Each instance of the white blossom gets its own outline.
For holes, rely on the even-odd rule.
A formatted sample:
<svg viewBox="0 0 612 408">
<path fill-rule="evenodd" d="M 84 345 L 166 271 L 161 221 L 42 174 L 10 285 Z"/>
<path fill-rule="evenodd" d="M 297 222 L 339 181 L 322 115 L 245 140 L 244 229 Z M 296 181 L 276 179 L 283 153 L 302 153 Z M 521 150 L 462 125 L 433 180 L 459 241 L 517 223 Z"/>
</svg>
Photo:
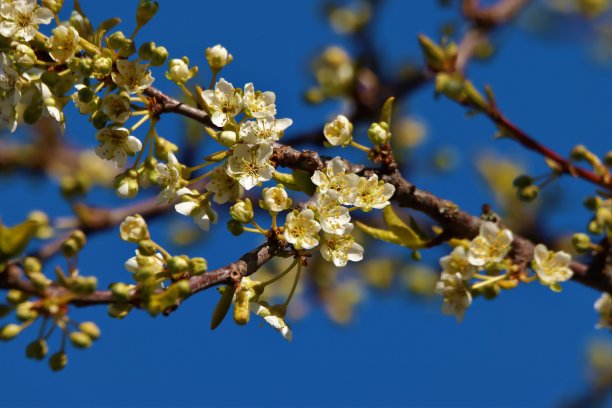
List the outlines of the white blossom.
<svg viewBox="0 0 612 408">
<path fill-rule="evenodd" d="M 208 63 L 212 70 L 216 71 L 222 68 L 232 61 L 233 58 L 226 48 L 219 44 L 206 49 L 206 58 Z"/>
<path fill-rule="evenodd" d="M 280 212 L 285 210 L 291 207 L 292 201 L 289 197 L 283 185 L 279 185 L 271 188 L 265 188 L 262 193 L 263 200 L 260 202 L 261 206 L 269 211 L 276 212 Z"/>
<path fill-rule="evenodd" d="M 123 240 L 136 243 L 149 238 L 149 234 L 147 225 L 144 219 L 140 215 L 136 214 L 136 215 L 126 217 L 124 221 L 120 225 L 120 236 Z"/>
<path fill-rule="evenodd" d="M 116 123 L 124 123 L 130 118 L 131 114 L 131 109 L 130 105 L 129 100 L 126 96 L 119 94 L 109 94 L 104 98 L 102 106 L 102 112 L 109 117 L 110 120 Z"/>
<path fill-rule="evenodd" d="M 440 279 L 436 285 L 436 292 L 444 297 L 444 301 L 442 305 L 442 312 L 447 315 L 455 315 L 458 322 L 462 321 L 466 309 L 471 305 L 472 297 L 468 286 L 461 273 L 445 273 L 443 272 Z"/>
<path fill-rule="evenodd" d="M 2 1 L 0 8 L 0 35 L 10 38 L 14 37 L 21 39 L 27 42 L 35 38 L 39 24 L 49 24 L 53 18 L 53 14 L 51 10 L 39 6 L 36 0 L 14 0 L 12 1 Z"/>
<path fill-rule="evenodd" d="M 324 135 L 327 140 L 331 145 L 336 146 L 340 145 L 344 147 L 348 145 L 352 140 L 352 133 L 353 127 L 351 123 L 346 116 L 342 115 L 338 115 L 334 120 L 326 124 L 324 128 Z"/>
<path fill-rule="evenodd" d="M 168 153 L 168 159 L 167 163 L 159 163 L 156 165 L 156 169 L 159 175 L 159 184 L 165 188 L 157 195 L 157 204 L 168 203 L 176 196 L 178 190 L 181 186 L 181 181 L 182 181 L 180 164 L 173 153 Z"/>
<path fill-rule="evenodd" d="M 260 182 L 271 180 L 275 168 L 270 164 L 269 159 L 273 152 L 272 145 L 264 144 L 252 148 L 245 144 L 239 144 L 234 147 L 231 157 L 230 155 L 226 169 L 227 174 L 237 179 L 242 186 L 248 191 Z"/>
<path fill-rule="evenodd" d="M 150 256 L 145 256 L 140 254 L 138 250 L 135 250 L 136 256 L 130 258 L 125 262 L 124 266 L 126 270 L 132 273 L 145 272 L 152 274 L 155 274 L 164 271 L 164 262 L 163 257 L 160 253 Z"/>
<path fill-rule="evenodd" d="M 599 320 L 597 324 L 596 323 L 596 328 L 605 328 L 612 329 L 612 297 L 609 293 L 605 292 L 595 301 L 594 308 L 599 315 Z"/>
<path fill-rule="evenodd" d="M 254 310 L 256 315 L 263 318 L 265 322 L 272 326 L 275 329 L 280 332 L 284 339 L 288 341 L 292 341 L 292 332 L 290 328 L 284 320 L 284 316 L 266 304 L 262 302 L 262 303 L 251 302 L 251 309 Z"/>
<path fill-rule="evenodd" d="M 112 73 L 112 79 L 115 84 L 126 91 L 131 94 L 137 93 L 149 87 L 154 81 L 154 79 L 151 75 L 151 71 L 147 69 L 147 66 L 136 62 L 131 62 L 124 59 L 120 59 L 116 61 L 117 72 Z"/>
<path fill-rule="evenodd" d="M 349 223 L 351 219 L 348 208 L 344 207 L 340 205 L 338 192 L 334 190 L 328 190 L 324 193 L 320 192 L 316 193 L 313 201 L 316 208 L 317 216 L 319 222 L 323 230 L 327 233 L 341 235 L 347 232 L 347 226 L 353 226 Z"/>
<path fill-rule="evenodd" d="M 291 119 L 287 118 L 277 119 L 272 117 L 268 117 L 263 119 L 253 120 L 243 123 L 240 129 L 240 137 L 245 142 L 252 145 L 277 142 L 281 138 L 285 130 L 293 123 Z"/>
<path fill-rule="evenodd" d="M 461 246 L 456 246 L 450 254 L 440 259 L 440 266 L 442 267 L 443 273 L 450 274 L 454 274 L 458 273 L 466 280 L 471 279 L 474 274 L 478 272 L 478 268 L 475 266 L 469 263 L 467 256 L 467 252 L 465 248 Z"/>
<path fill-rule="evenodd" d="M 562 251 L 556 252 L 549 251 L 546 246 L 542 244 L 537 244 L 534 249 L 534 258 L 532 262 L 532 269 L 536 272 L 541 283 L 554 289 L 557 289 L 559 282 L 563 282 L 568 280 L 573 276 L 573 272 L 569 266 L 571 262 L 571 256 L 567 253 Z"/>
<path fill-rule="evenodd" d="M 70 26 L 60 25 L 52 30 L 52 35 L 50 39 L 50 45 L 51 49 L 49 52 L 50 56 L 56 61 L 61 62 L 65 62 L 72 58 L 77 50 L 79 45 L 79 35 L 76 29 Z"/>
<path fill-rule="evenodd" d="M 5 96 L 0 98 L 0 129 L 7 128 L 11 133 L 15 131 L 17 127 L 15 104 L 12 98 Z"/>
<path fill-rule="evenodd" d="M 345 227 L 345 233 L 341 235 L 332 234 L 324 232 L 320 251 L 323 257 L 327 261 L 332 261 L 336 267 L 344 267 L 350 261 L 357 262 L 363 259 L 364 248 L 359 244 L 355 242 L 353 237 L 350 234 L 353 228 L 353 224 L 347 224 Z"/>
<path fill-rule="evenodd" d="M 202 97 L 211 112 L 211 120 L 217 127 L 223 127 L 227 122 L 232 120 L 234 116 L 238 115 L 242 109 L 242 98 L 239 93 L 236 92 L 232 84 L 221 78 L 216 84 L 214 90 L 206 90 L 202 92 Z"/>
<path fill-rule="evenodd" d="M 95 150 L 96 154 L 100 157 L 107 160 L 113 161 L 117 167 L 122 167 L 126 165 L 127 155 L 132 155 L 141 150 L 142 144 L 139 139 L 129 134 L 129 129 L 112 126 L 101 129 L 97 132 L 96 137 L 100 144 Z"/>
<path fill-rule="evenodd" d="M 315 216 L 313 211 L 309 209 L 305 209 L 300 212 L 296 211 L 289 213 L 287 216 L 284 228 L 284 236 L 285 240 L 294 246 L 297 250 L 306 249 L 311 249 L 315 247 L 319 244 L 319 232 L 321 228 L 320 224 L 315 220 Z"/>
<path fill-rule="evenodd" d="M 497 263 L 503 260 L 510 250 L 513 239 L 513 235 L 511 231 L 507 229 L 500 229 L 494 222 L 486 221 L 481 224 L 478 236 L 471 241 L 469 246 L 468 261 L 475 266 L 482 266 L 488 263 Z"/>
<path fill-rule="evenodd" d="M 247 83 L 244 88 L 243 102 L 246 115 L 256 118 L 261 119 L 268 117 L 272 117 L 276 115 L 275 97 L 275 93 L 270 91 L 262 92 L 256 92 L 252 83 Z"/>
<path fill-rule="evenodd" d="M 344 163 L 339 156 L 327 162 L 325 172 L 316 170 L 311 178 L 314 184 L 318 186 L 318 190 L 323 193 L 329 190 L 335 190 L 339 195 L 338 199 L 341 204 L 353 204 L 356 196 L 356 187 L 360 177 L 352 173 L 347 173 Z"/>
<path fill-rule="evenodd" d="M 244 187 L 232 177 L 228 175 L 225 169 L 225 166 L 218 166 L 213 171 L 209 179 L 205 185 L 206 189 L 214 194 L 213 197 L 213 201 L 219 204 L 223 204 L 229 201 L 233 201 L 242 197 L 244 193 Z"/>
<path fill-rule="evenodd" d="M 190 196 L 196 197 L 199 194 L 195 191 L 192 191 L 186 188 L 182 188 L 177 191 L 177 195 L 180 195 L 182 201 L 174 206 L 175 210 L 180 214 L 191 217 L 198 226 L 205 231 L 209 231 L 211 222 L 215 223 L 218 218 L 217 213 L 209 206 L 203 206 L 203 203 L 192 200 Z"/>
<path fill-rule="evenodd" d="M 382 209 L 391 203 L 389 201 L 395 192 L 395 188 L 392 184 L 383 182 L 378 180 L 378 176 L 375 174 L 368 178 L 360 177 L 356 187 L 356 196 L 353 204 L 358 207 L 367 212 L 373 209 Z"/>
</svg>

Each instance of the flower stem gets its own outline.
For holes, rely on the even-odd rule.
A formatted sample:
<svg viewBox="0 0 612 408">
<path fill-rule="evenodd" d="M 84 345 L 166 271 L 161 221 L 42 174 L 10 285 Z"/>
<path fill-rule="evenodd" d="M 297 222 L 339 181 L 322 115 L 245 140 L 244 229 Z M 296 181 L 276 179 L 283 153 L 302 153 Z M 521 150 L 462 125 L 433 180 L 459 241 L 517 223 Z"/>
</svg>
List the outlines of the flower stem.
<svg viewBox="0 0 612 408">
<path fill-rule="evenodd" d="M 502 275 L 496 276 L 475 284 L 470 288 L 473 290 L 478 289 L 489 285 L 496 282 L 500 281 L 504 279 L 508 276 L 508 274 L 504 274 Z"/>
<path fill-rule="evenodd" d="M 130 134 L 134 132 L 134 131 L 148 120 L 149 120 L 149 116 L 147 115 L 148 116 L 144 116 L 136 123 L 129 129 Z"/>
<path fill-rule="evenodd" d="M 286 310 L 286 308 L 290 302 L 294 294 L 298 284 L 300 277 L 302 266 L 301 262 L 299 262 L 299 257 L 298 259 L 298 265 L 296 274 L 294 282 L 290 292 L 283 306 Z"/>
<path fill-rule="evenodd" d="M 297 257 L 290 265 L 289 267 L 284 270 L 284 271 L 267 281 L 262 283 L 261 286 L 265 288 L 267 286 L 277 281 L 283 277 L 291 271 L 296 265 L 299 261 Z"/>
<path fill-rule="evenodd" d="M 369 153 L 371 149 L 359 143 L 352 140 L 350 143 L 350 145 L 354 147 L 367 153 Z"/>
</svg>

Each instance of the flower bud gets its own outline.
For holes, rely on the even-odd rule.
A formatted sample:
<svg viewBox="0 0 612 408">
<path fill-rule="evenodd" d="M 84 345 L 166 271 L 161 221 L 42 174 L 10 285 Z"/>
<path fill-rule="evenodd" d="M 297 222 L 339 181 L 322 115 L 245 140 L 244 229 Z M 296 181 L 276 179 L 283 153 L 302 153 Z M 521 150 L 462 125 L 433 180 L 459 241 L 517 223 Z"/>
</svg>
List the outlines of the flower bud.
<svg viewBox="0 0 612 408">
<path fill-rule="evenodd" d="M 534 200 L 538 197 L 539 193 L 539 187 L 535 185 L 530 185 L 526 187 L 518 190 L 517 191 L 517 198 L 522 201 L 529 202 Z"/>
<path fill-rule="evenodd" d="M 1 328 L 0 329 L 0 340 L 6 341 L 11 340 L 17 336 L 22 331 L 22 327 L 16 324 L 10 324 L 5 325 Z"/>
<path fill-rule="evenodd" d="M 86 334 L 82 332 L 72 332 L 70 335 L 70 340 L 72 344 L 76 347 L 81 349 L 85 349 L 91 347 L 92 343 L 92 339 Z"/>
<path fill-rule="evenodd" d="M 150 60 L 150 64 L 155 67 L 158 67 L 164 65 L 168 57 L 168 52 L 166 48 L 162 46 L 159 46 L 154 49 Z"/>
<path fill-rule="evenodd" d="M 227 147 L 233 147 L 238 141 L 238 136 L 236 132 L 232 131 L 221 131 L 218 139 L 221 144 Z"/>
<path fill-rule="evenodd" d="M 42 268 L 42 263 L 37 258 L 33 257 L 26 257 L 23 262 L 24 273 L 25 272 L 27 276 L 31 273 L 37 273 L 41 272 Z"/>
<path fill-rule="evenodd" d="M 252 296 L 252 292 L 248 290 L 240 290 L 236 293 L 236 297 L 234 305 L 234 321 L 239 325 L 244 325 L 248 323 L 250 316 L 250 299 Z"/>
<path fill-rule="evenodd" d="M 48 345 L 44 339 L 39 339 L 30 343 L 26 348 L 26 354 L 27 358 L 38 360 L 42 360 L 47 355 L 48 351 Z"/>
<path fill-rule="evenodd" d="M 96 96 L 94 92 L 90 87 L 84 86 L 78 90 L 77 95 L 78 101 L 85 104 L 90 103 L 94 98 Z"/>
<path fill-rule="evenodd" d="M 31 104 L 27 106 L 23 113 L 23 119 L 26 124 L 35 124 L 39 120 L 42 115 L 42 104 L 37 102 Z"/>
<path fill-rule="evenodd" d="M 247 198 L 245 201 L 239 200 L 230 209 L 230 214 L 233 219 L 240 222 L 244 224 L 249 222 L 253 219 L 254 215 L 253 208 L 250 199 Z"/>
<path fill-rule="evenodd" d="M 223 68 L 233 60 L 233 56 L 225 48 L 219 44 L 211 48 L 206 48 L 206 58 L 208 63 L 210 67 L 213 71 L 217 71 Z"/>
<path fill-rule="evenodd" d="M 601 206 L 602 202 L 601 198 L 597 196 L 592 196 L 594 197 L 587 197 L 584 201 L 583 203 L 586 208 L 592 211 L 595 210 Z"/>
<path fill-rule="evenodd" d="M 592 220 L 588 225 L 587 229 L 589 233 L 593 234 L 594 235 L 599 235 L 603 234 L 603 226 L 595 220 Z"/>
<path fill-rule="evenodd" d="M 173 275 L 178 274 L 182 274 L 188 271 L 189 267 L 189 263 L 187 257 L 183 255 L 179 256 L 173 256 L 167 263 L 167 267 L 169 272 Z"/>
<path fill-rule="evenodd" d="M 93 57 L 92 64 L 93 76 L 99 79 L 104 78 L 111 74 L 113 65 L 111 58 L 106 56 L 102 54 L 100 54 Z"/>
<path fill-rule="evenodd" d="M 28 277 L 34 286 L 39 290 L 45 290 L 51 285 L 52 281 L 49 279 L 43 274 L 39 272 L 33 272 L 28 275 Z"/>
<path fill-rule="evenodd" d="M 136 21 L 137 26 L 139 27 L 143 26 L 149 22 L 157 12 L 159 8 L 158 2 L 149 0 L 140 0 L 137 10 Z"/>
<path fill-rule="evenodd" d="M 49 360 L 49 364 L 50 368 L 54 371 L 60 371 L 65 368 L 68 362 L 67 354 L 63 352 L 59 352 L 52 355 Z"/>
<path fill-rule="evenodd" d="M 183 84 L 190 79 L 190 71 L 188 66 L 189 60 L 185 57 L 182 59 L 171 59 L 168 64 L 168 70 L 166 73 L 166 77 L 170 80 L 178 84 Z"/>
<path fill-rule="evenodd" d="M 50 10 L 55 14 L 58 14 L 62 7 L 64 2 L 64 0 L 42 0 L 42 7 L 44 7 Z"/>
<path fill-rule="evenodd" d="M 292 201 L 289 197 L 283 185 L 281 183 L 275 187 L 269 188 L 264 188 L 262 192 L 262 196 L 263 198 L 260 202 L 260 206 L 264 209 L 274 212 L 280 212 L 285 210 L 291 207 Z"/>
<path fill-rule="evenodd" d="M 130 285 L 121 282 L 117 282 L 110 285 L 110 288 L 113 300 L 120 302 L 125 302 L 129 300 L 130 296 Z"/>
<path fill-rule="evenodd" d="M 131 305 L 127 303 L 113 303 L 108 306 L 108 307 L 107 311 L 110 317 L 121 319 L 128 315 L 132 308 L 132 305 Z"/>
<path fill-rule="evenodd" d="M 79 330 L 84 333 L 88 336 L 93 340 L 95 340 L 99 338 L 101 334 L 101 332 L 99 328 L 94 322 L 87 321 L 82 323 L 79 326 Z"/>
<path fill-rule="evenodd" d="M 368 136 L 371 142 L 376 145 L 383 145 L 389 142 L 391 134 L 388 130 L 388 125 L 384 122 L 379 123 L 372 123 L 368 131 Z"/>
<path fill-rule="evenodd" d="M 514 187 L 521 189 L 529 186 L 534 182 L 533 178 L 527 175 L 519 175 L 518 177 L 514 179 L 513 184 Z"/>
<path fill-rule="evenodd" d="M 578 253 L 584 253 L 590 250 L 591 246 L 591 242 L 590 238 L 587 234 L 581 233 L 577 233 L 572 236 L 572 243 L 574 247 Z"/>
<path fill-rule="evenodd" d="M 61 248 L 63 255 L 67 258 L 71 258 L 77 255 L 80 249 L 80 248 L 76 240 L 72 238 L 69 238 L 63 242 Z"/>
<path fill-rule="evenodd" d="M 576 161 L 578 161 L 586 159 L 586 158 L 589 153 L 588 149 L 583 145 L 577 145 L 572 149 L 571 154 L 571 158 Z"/>
<path fill-rule="evenodd" d="M 122 58 L 127 58 L 132 55 L 136 52 L 136 49 L 135 44 L 133 40 L 128 38 L 129 39 L 126 39 L 118 50 L 118 56 Z"/>
<path fill-rule="evenodd" d="M 612 168 L 612 151 L 610 151 L 604 156 L 603 161 L 604 165 L 609 168 Z"/>
<path fill-rule="evenodd" d="M 38 316 L 38 312 L 32 308 L 34 303 L 28 301 L 21 303 L 16 307 L 15 311 L 17 319 L 24 322 L 30 320 L 34 319 Z"/>
<path fill-rule="evenodd" d="M 117 31 L 108 36 L 108 44 L 111 48 L 116 49 L 118 49 L 122 47 L 127 39 L 122 31 Z"/>
<path fill-rule="evenodd" d="M 129 171 L 119 174 L 115 179 L 113 184 L 115 192 L 119 197 L 124 198 L 132 198 L 136 196 L 138 192 L 139 188 L 138 183 L 138 173 L 134 170 L 129 170 Z"/>
<path fill-rule="evenodd" d="M 152 241 L 148 239 L 146 239 L 139 242 L 138 249 L 139 253 L 144 256 L 154 256 L 157 251 L 157 245 Z"/>
<path fill-rule="evenodd" d="M 207 260 L 201 257 L 194 257 L 196 258 L 191 258 L 189 261 L 189 269 L 192 275 L 199 275 L 205 273 L 207 270 Z"/>
<path fill-rule="evenodd" d="M 238 221 L 232 219 L 227 222 L 227 227 L 229 231 L 233 236 L 237 236 L 241 235 L 244 231 L 244 227 L 242 223 Z"/>
<path fill-rule="evenodd" d="M 15 47 L 14 51 L 14 55 L 15 61 L 19 68 L 26 70 L 32 67 L 36 63 L 37 59 L 35 53 L 30 46 L 20 43 Z"/>
<path fill-rule="evenodd" d="M 14 289 L 12 289 L 8 291 L 6 295 L 6 299 L 10 304 L 14 305 L 18 305 L 18 304 L 26 301 L 29 297 L 27 293 Z"/>
<path fill-rule="evenodd" d="M 79 247 L 79 249 L 82 249 L 86 244 L 86 236 L 83 231 L 79 230 L 76 230 L 71 233 L 70 238 L 74 239 Z"/>
</svg>

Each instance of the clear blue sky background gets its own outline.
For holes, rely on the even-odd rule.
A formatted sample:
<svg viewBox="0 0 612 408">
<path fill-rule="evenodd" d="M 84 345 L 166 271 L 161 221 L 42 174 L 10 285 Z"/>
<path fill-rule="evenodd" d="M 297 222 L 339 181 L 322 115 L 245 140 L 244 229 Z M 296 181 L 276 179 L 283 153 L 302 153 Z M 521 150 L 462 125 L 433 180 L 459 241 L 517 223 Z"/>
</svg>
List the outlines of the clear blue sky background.
<svg viewBox="0 0 612 408">
<path fill-rule="evenodd" d="M 224 325 L 210 333 L 209 316 L 219 295 L 211 291 L 190 299 L 172 317 L 152 319 L 144 313 L 133 313 L 123 321 L 108 319 L 103 307 L 75 311 L 74 318 L 98 321 L 104 335 L 89 351 L 70 350 L 70 366 L 62 373 L 51 373 L 46 365 L 24 359 L 24 339 L 1 345 L 0 401 L 2 406 L 288 406 L 550 406 L 585 389 L 585 345 L 596 336 L 608 336 L 593 329 L 596 318 L 592 308 L 598 293 L 570 282 L 561 295 L 534 284 L 506 293 L 494 302 L 476 301 L 461 325 L 440 313 L 438 304 L 413 304 L 399 291 L 389 296 L 371 293 L 359 309 L 354 323 L 345 329 L 332 324 L 318 307 L 304 319 L 293 323 L 295 338 L 290 345 L 268 327 Z M 309 58 L 328 44 L 345 44 L 345 40 L 336 36 L 321 17 L 319 1 L 222 2 L 162 1 L 160 15 L 137 36 L 168 47 L 172 58 L 186 55 L 204 69 L 204 48 L 221 42 L 236 58 L 223 75 L 237 86 L 252 81 L 260 89 L 276 91 L 279 115 L 295 120 L 287 135 L 319 125 L 341 107 L 332 103 L 310 108 L 302 102 L 301 92 L 312 83 L 306 68 Z M 577 143 L 584 143 L 600 154 L 610 149 L 612 99 L 608 97 L 612 78 L 610 71 L 592 65 L 582 41 L 559 42 L 540 39 L 514 28 L 500 33 L 502 48 L 493 61 L 469 67 L 476 85 L 492 84 L 502 109 L 525 129 L 565 154 Z M 493 127 L 482 118 L 466 119 L 463 110 L 446 101 L 434 101 L 431 85 L 416 93 L 410 103 L 411 111 L 427 122 L 430 131 L 425 153 L 440 145 L 451 145 L 465 153 L 458 174 L 416 179 L 421 186 L 453 200 L 470 212 L 477 213 L 482 203 L 492 201 L 472 167 L 470 156 L 491 149 L 508 158 L 518 158 L 536 173 L 544 169 L 538 158 L 505 141 L 492 141 Z M 423 32 L 436 37 L 440 24 L 457 17 L 457 8 L 441 10 L 431 1 L 410 2 L 395 0 L 386 3 L 375 41 L 385 55 L 384 67 L 392 71 L 401 61 L 418 56 L 416 35 Z M 68 215 L 68 206 L 59 199 L 58 188 L 43 181 L 16 181 L 2 177 L 2 196 L 20 198 L 0 201 L 0 214 L 9 225 L 24 218 L 31 206 L 22 205 L 36 191 L 36 206 L 55 215 Z M 133 246 L 120 242 L 115 231 L 94 238 L 82 258 L 81 269 L 99 275 L 102 285 L 129 277 L 121 265 L 132 254 Z M 569 189 L 577 201 L 565 205 L 562 216 L 554 216 L 553 230 L 564 232 L 579 230 L 589 217 L 578 202 L 591 188 L 577 181 L 565 180 L 557 188 Z M 255 245 L 251 239 L 240 239 L 233 246 L 222 240 L 210 241 L 188 252 L 207 257 L 212 267 L 220 266 Z M 112 16 L 122 16 L 129 34 L 136 1 L 82 1 L 82 6 L 96 22 Z M 79 124 L 67 133 L 77 144 L 93 145 L 94 133 L 72 114 Z M 164 118 L 161 133 L 170 138 L 180 137 L 178 122 Z M 165 81 L 162 70 L 156 70 L 158 87 L 176 93 Z M 97 198 L 116 204 L 111 194 L 98 193 Z M 162 225 L 156 221 L 153 229 L 161 235 Z"/>
</svg>

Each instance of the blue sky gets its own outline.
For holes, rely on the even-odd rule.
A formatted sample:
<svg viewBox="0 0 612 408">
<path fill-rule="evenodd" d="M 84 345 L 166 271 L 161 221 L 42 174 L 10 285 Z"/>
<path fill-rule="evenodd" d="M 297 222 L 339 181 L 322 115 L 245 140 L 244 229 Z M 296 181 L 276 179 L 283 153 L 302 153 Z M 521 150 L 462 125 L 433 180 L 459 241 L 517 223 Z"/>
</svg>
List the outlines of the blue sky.
<svg viewBox="0 0 612 408">
<path fill-rule="evenodd" d="M 193 297 L 169 318 L 152 318 L 138 311 L 122 321 L 108 319 L 102 307 L 75 311 L 75 319 L 97 321 L 104 335 L 89 351 L 70 350 L 70 366 L 62 373 L 51 373 L 44 364 L 24 359 L 25 338 L 1 345 L 0 352 L 4 368 L 0 376 L 0 392 L 4 406 L 331 406 L 549 406 L 586 388 L 585 346 L 594 338 L 609 338 L 609 334 L 595 331 L 593 305 L 598 293 L 570 282 L 559 295 L 535 283 L 506 293 L 491 303 L 478 298 L 460 325 L 439 312 L 439 303 L 415 303 L 398 290 L 388 294 L 370 292 L 349 327 L 338 327 L 314 304 L 310 315 L 293 323 L 294 341 L 287 345 L 275 331 L 252 324 L 242 328 L 226 322 L 214 333 L 209 330 L 210 315 L 218 296 L 213 290 Z M 141 41 L 152 40 L 168 48 L 171 58 L 186 55 L 204 71 L 204 48 L 221 42 L 236 58 L 222 75 L 235 84 L 254 82 L 257 88 L 276 91 L 279 116 L 294 119 L 286 137 L 320 124 L 342 108 L 334 102 L 311 108 L 302 102 L 302 91 L 313 84 L 306 68 L 310 58 L 328 44 L 349 44 L 333 33 L 321 16 L 320 2 L 234 1 L 230 10 L 222 2 L 160 1 L 160 14 L 137 36 Z M 580 142 L 601 154 L 610 149 L 612 99 L 601 89 L 612 84 L 611 71 L 593 65 L 583 42 L 546 40 L 514 28 L 502 31 L 497 38 L 502 46 L 493 61 L 470 65 L 470 76 L 477 85 L 492 84 L 501 109 L 524 129 L 564 154 Z M 424 87 L 410 99 L 410 111 L 427 123 L 430 138 L 421 151 L 424 156 L 443 144 L 462 151 L 462 162 L 456 174 L 419 176 L 417 183 L 475 213 L 491 198 L 473 169 L 472 157 L 487 150 L 523 163 L 535 173 L 545 170 L 540 158 L 507 141 L 493 141 L 494 128 L 482 117 L 466 119 L 463 109 L 445 100 L 434 100 L 431 86 Z M 457 8 L 440 10 L 433 1 L 407 2 L 388 0 L 374 39 L 385 57 L 383 66 L 391 72 L 403 61 L 418 57 L 417 33 L 435 36 L 441 23 L 457 18 Z M 129 278 L 122 265 L 135 248 L 119 240 L 115 231 L 94 237 L 81 258 L 81 270 L 98 275 L 102 284 Z M 55 215 L 67 215 L 69 207 L 59 199 L 57 186 L 38 180 L 15 180 L 2 176 L 2 195 L 22 198 Z M 593 189 L 580 181 L 565 179 L 551 186 L 577 198 L 550 218 L 552 231 L 571 232 L 581 229 L 588 217 L 579 200 Z M 223 239 L 209 240 L 188 250 L 191 255 L 205 256 L 212 267 L 220 266 L 256 245 L 252 238 L 242 238 L 228 246 Z M 100 2 L 83 0 L 82 7 L 97 22 L 117 14 L 125 20 L 125 33 L 131 32 L 134 7 L 118 0 Z M 1 200 L 0 215 L 9 225 L 23 218 L 29 210 L 20 200 Z M 68 135 L 75 144 L 94 145 L 94 133 L 74 113 L 75 127 L 68 126 Z M 169 138 L 180 137 L 179 121 L 163 117 L 160 133 Z M 177 94 L 158 68 L 156 86 Z M 118 203 L 110 193 L 97 192 L 95 197 L 107 203 Z M 165 222 L 153 222 L 154 233 L 163 234 Z"/>
</svg>

